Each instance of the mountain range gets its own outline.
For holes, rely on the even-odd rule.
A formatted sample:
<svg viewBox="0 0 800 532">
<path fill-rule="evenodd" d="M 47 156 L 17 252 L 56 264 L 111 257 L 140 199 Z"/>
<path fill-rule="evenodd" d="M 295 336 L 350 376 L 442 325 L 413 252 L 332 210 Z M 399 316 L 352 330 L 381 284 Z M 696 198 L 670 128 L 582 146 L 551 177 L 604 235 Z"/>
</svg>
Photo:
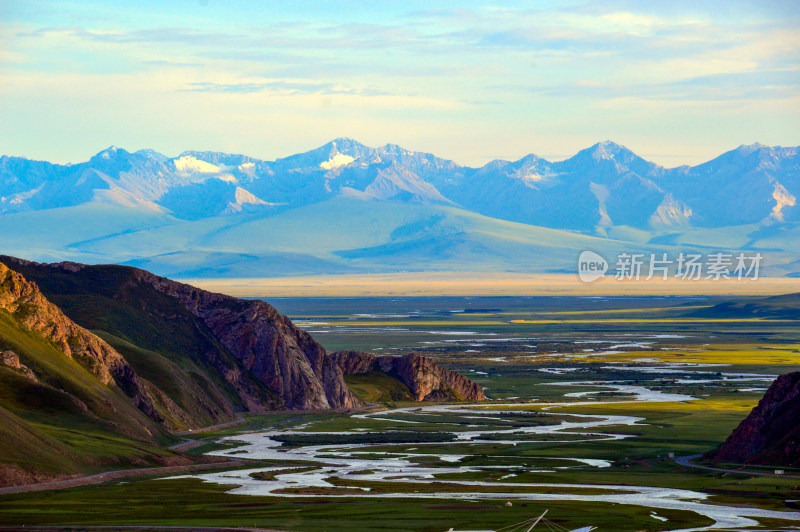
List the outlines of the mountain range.
<svg viewBox="0 0 800 532">
<path fill-rule="evenodd" d="M 741 146 L 701 165 L 665 168 L 641 158 L 624 147 L 606 140 L 556 163 L 531 154 L 515 162 L 495 160 L 477 169 L 391 144 L 375 149 L 342 137 L 311 151 L 271 161 L 227 153 L 188 151 L 172 158 L 151 150 L 132 152 L 110 146 L 84 163 L 63 165 L 8 156 L 0 156 L 0 249 L 33 260 L 73 260 L 91 263 L 118 263 L 144 267 L 159 274 L 183 277 L 255 277 L 300 274 L 435 270 L 574 272 L 577 253 L 585 248 L 611 255 L 622 252 L 757 250 L 766 254 L 766 274 L 800 275 L 800 160 L 797 147 Z"/>
</svg>

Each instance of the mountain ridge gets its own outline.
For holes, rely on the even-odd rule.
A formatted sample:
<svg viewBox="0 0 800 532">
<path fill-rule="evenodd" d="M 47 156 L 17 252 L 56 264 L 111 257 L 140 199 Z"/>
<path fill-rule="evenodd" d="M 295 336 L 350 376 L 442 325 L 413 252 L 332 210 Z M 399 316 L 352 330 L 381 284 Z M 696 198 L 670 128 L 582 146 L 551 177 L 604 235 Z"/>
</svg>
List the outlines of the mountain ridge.
<svg viewBox="0 0 800 532">
<path fill-rule="evenodd" d="M 195 460 L 167 446 L 178 440 L 174 432 L 232 421 L 240 413 L 260 413 L 279 410 L 329 412 L 357 409 L 365 405 L 348 385 L 337 359 L 268 303 L 212 293 L 135 268 L 117 265 L 93 266 L 67 261 L 45 264 L 0 255 L 0 486 L 36 482 L 123 463 L 135 467 L 150 465 L 184 465 Z M 374 389 L 386 383 L 412 390 L 404 400 L 484 399 L 479 385 L 431 360 L 412 354 L 395 360 L 383 356 L 380 363 L 398 376 L 365 376 L 358 386 Z"/>
<path fill-rule="evenodd" d="M 118 336 L 146 349 L 158 349 L 162 341 L 147 341 L 146 334 L 153 336 L 168 330 L 173 334 L 181 334 L 174 324 L 189 328 L 189 340 L 174 349 L 177 353 L 199 351 L 194 363 L 206 365 L 207 371 L 215 371 L 218 386 L 232 385 L 243 409 L 256 412 L 279 409 L 331 409 L 356 407 L 360 404 L 348 391 L 341 377 L 321 346 L 265 301 L 243 300 L 202 290 L 158 276 L 141 269 L 124 266 L 91 266 L 69 262 L 42 264 L 0 255 L 0 262 L 9 265 L 26 277 L 32 278 L 69 313 L 89 326 Z M 109 317 L 111 307 L 121 316 L 115 320 Z"/>
<path fill-rule="evenodd" d="M 66 316 L 59 308 L 44 297 L 36 284 L 28 281 L 21 275 L 0 262 L 0 310 L 6 311 L 22 325 L 38 333 L 54 344 L 70 359 L 76 362 L 99 380 L 104 385 L 114 384 L 127 395 L 138 409 L 157 422 L 163 421 L 144 385 L 134 370 L 120 354 L 100 338 L 78 325 Z M 18 357 L 16 365 L 20 365 Z"/>
<path fill-rule="evenodd" d="M 238 154 L 189 150 L 171 158 L 145 149 L 132 153 L 112 145 L 81 164 L 61 165 L 0 156 L 0 244 L 7 252 L 35 260 L 63 257 L 91 263 L 110 262 L 153 265 L 157 273 L 238 276 L 264 276 L 322 272 L 384 271 L 391 267 L 392 255 L 409 243 L 396 230 L 409 224 L 425 224 L 417 215 L 420 205 L 430 206 L 431 218 L 448 217 L 446 209 L 461 209 L 460 220 L 484 215 L 487 228 L 480 237 L 466 230 L 467 222 L 457 222 L 449 231 L 434 223 L 420 239 L 431 244 L 427 255 L 416 257 L 421 268 L 459 270 L 470 264 L 449 257 L 463 257 L 455 234 L 467 234 L 467 248 L 478 249 L 486 235 L 494 235 L 490 248 L 518 247 L 521 256 L 529 244 L 509 236 L 497 237 L 506 222 L 522 224 L 522 233 L 543 233 L 542 229 L 568 232 L 596 238 L 587 248 L 623 250 L 619 244 L 684 252 L 694 247 L 722 251 L 741 250 L 770 252 L 771 275 L 800 274 L 800 263 L 791 259 L 800 237 L 800 156 L 796 148 L 743 145 L 700 165 L 666 168 L 641 158 L 628 148 L 610 141 L 599 142 L 562 161 L 552 162 L 531 153 L 515 161 L 492 161 L 476 169 L 428 153 L 411 151 L 392 144 L 373 148 L 347 138 L 339 138 L 313 150 L 269 161 Z M 252 253 L 245 232 L 237 233 L 231 244 L 218 242 L 217 234 L 282 223 L 300 238 L 276 238 L 266 252 Z M 306 245 L 300 232 L 326 232 L 361 212 L 398 213 L 365 221 L 352 236 L 327 235 L 325 245 Z M 570 271 L 580 249 L 564 244 L 556 265 L 534 267 L 534 271 Z M 490 269 L 517 269 L 509 253 L 487 258 Z M 50 222 L 62 216 L 76 228 L 67 234 Z M 339 248 L 327 252 L 327 243 L 344 240 Z M 359 249 L 376 249 L 371 261 Z"/>
</svg>

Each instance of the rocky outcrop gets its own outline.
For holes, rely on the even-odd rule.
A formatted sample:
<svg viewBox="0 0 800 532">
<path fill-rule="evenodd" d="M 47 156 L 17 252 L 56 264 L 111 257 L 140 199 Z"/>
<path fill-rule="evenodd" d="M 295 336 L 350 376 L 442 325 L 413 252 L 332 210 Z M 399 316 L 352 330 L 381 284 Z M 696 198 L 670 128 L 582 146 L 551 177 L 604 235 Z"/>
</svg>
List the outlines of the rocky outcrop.
<svg viewBox="0 0 800 532">
<path fill-rule="evenodd" d="M 341 369 L 344 374 L 362 374 L 377 370 L 397 378 L 410 389 L 416 401 L 442 401 L 455 399 L 462 400 L 485 400 L 485 395 L 479 385 L 455 371 L 444 368 L 432 359 L 413 353 L 402 356 L 376 356 L 370 353 L 351 351 L 341 351 L 332 354 L 331 357 Z"/>
<path fill-rule="evenodd" d="M 32 381 L 39 382 L 34 372 L 24 364 L 21 363 L 18 355 L 12 351 L 2 351 L 0 354 L 0 365 L 8 367 Z"/>
<path fill-rule="evenodd" d="M 324 348 L 307 333 L 297 328 L 291 321 L 266 302 L 254 300 L 245 300 L 206 291 L 151 274 L 142 270 L 136 270 L 137 277 L 160 292 L 178 300 L 210 329 L 218 341 L 240 360 L 246 369 L 251 372 L 290 409 L 345 409 L 359 406 L 360 402 L 347 388 L 340 369 L 328 356 Z"/>
<path fill-rule="evenodd" d="M 458 399 L 475 400 L 484 400 L 485 396 L 480 386 L 476 383 L 456 372 L 443 367 L 431 359 L 417 354 L 411 354 L 401 357 L 380 357 L 379 366 L 385 372 L 395 372 L 403 382 L 407 384 L 414 394 L 417 400 L 444 400 L 450 397 L 451 393 Z M 392 368 L 389 371 L 383 368 Z"/>
<path fill-rule="evenodd" d="M 370 353 L 354 351 L 339 351 L 331 354 L 331 357 L 344 374 L 362 374 L 377 369 L 377 356 Z"/>
<path fill-rule="evenodd" d="M 141 381 L 133 369 L 121 355 L 105 342 L 71 320 L 56 306 L 43 295 L 36 284 L 28 281 L 20 274 L 10 269 L 4 264 L 0 262 L 0 308 L 9 312 L 19 323 L 50 341 L 66 356 L 76 361 L 106 385 L 115 384 L 129 397 L 138 408 L 153 419 L 161 422 L 161 417 L 156 410 Z"/>
<path fill-rule="evenodd" d="M 704 458 L 719 462 L 746 463 L 770 465 L 800 466 L 800 390 L 800 371 L 778 376 L 759 403 L 731 434 L 724 443 L 715 450 L 707 454 Z"/>
</svg>

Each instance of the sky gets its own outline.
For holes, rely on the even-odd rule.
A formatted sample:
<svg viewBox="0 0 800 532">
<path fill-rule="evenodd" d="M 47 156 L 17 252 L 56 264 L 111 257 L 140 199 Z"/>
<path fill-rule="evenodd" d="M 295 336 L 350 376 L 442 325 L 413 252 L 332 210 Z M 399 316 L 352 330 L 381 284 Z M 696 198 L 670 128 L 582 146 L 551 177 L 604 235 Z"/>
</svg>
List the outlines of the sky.
<svg viewBox="0 0 800 532">
<path fill-rule="evenodd" d="M 111 144 L 131 151 L 149 147 L 171 156 L 190 149 L 223 151 L 270 159 L 310 150 L 338 137 L 351 137 L 371 146 L 393 143 L 476 167 L 497 158 L 515 160 L 530 152 L 557 161 L 606 138 L 625 145 L 641 156 L 668 167 L 701 163 L 741 144 L 799 145 L 800 137 L 800 1 L 766 1 L 462 2 L 413 1 L 257 2 L 231 0 L 139 1 L 0 0 L 0 153 L 64 163 L 82 161 Z"/>
</svg>

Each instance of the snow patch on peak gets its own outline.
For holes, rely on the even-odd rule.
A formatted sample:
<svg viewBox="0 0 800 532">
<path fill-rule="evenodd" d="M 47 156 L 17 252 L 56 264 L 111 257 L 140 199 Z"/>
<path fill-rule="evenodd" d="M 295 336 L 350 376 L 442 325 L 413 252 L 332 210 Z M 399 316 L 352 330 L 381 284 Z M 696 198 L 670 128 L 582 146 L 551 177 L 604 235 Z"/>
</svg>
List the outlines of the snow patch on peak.
<svg viewBox="0 0 800 532">
<path fill-rule="evenodd" d="M 251 162 L 247 162 L 240 165 L 239 166 L 239 170 L 243 171 L 247 171 L 252 169 L 255 167 L 255 163 Z"/>
<path fill-rule="evenodd" d="M 319 164 L 320 167 L 324 169 L 329 170 L 342 166 L 349 164 L 355 160 L 353 157 L 341 153 L 337 153 L 330 158 L 330 159 Z"/>
<path fill-rule="evenodd" d="M 99 157 L 103 159 L 110 159 L 115 156 L 119 150 L 116 146 L 112 145 L 97 154 L 95 157 Z"/>
<path fill-rule="evenodd" d="M 606 140 L 597 144 L 594 150 L 593 155 L 595 159 L 603 159 L 607 160 L 614 159 L 615 154 L 621 151 L 621 147 L 613 142 L 608 140 Z"/>
<path fill-rule="evenodd" d="M 262 200 L 243 188 L 239 187 L 236 187 L 235 192 L 235 200 L 237 204 L 241 205 L 245 204 L 262 205 L 268 205 L 270 204 Z"/>
<path fill-rule="evenodd" d="M 548 176 L 544 175 L 536 170 L 535 168 L 528 168 L 518 172 L 517 176 L 521 179 L 526 182 L 534 183 L 544 181 Z"/>
<path fill-rule="evenodd" d="M 771 212 L 771 217 L 780 222 L 784 221 L 784 216 L 782 211 L 784 207 L 793 207 L 796 203 L 796 198 L 784 187 L 780 183 L 775 183 L 775 187 L 772 196 L 776 203 Z"/>
<path fill-rule="evenodd" d="M 216 165 L 195 158 L 189 155 L 184 155 L 172 161 L 177 171 L 187 174 L 198 173 L 215 173 L 220 171 L 220 167 Z"/>
<path fill-rule="evenodd" d="M 274 203 L 265 202 L 245 189 L 237 186 L 235 189 L 233 201 L 229 201 L 226 207 L 218 214 L 222 216 L 230 216 L 256 208 L 275 205 Z"/>
</svg>

